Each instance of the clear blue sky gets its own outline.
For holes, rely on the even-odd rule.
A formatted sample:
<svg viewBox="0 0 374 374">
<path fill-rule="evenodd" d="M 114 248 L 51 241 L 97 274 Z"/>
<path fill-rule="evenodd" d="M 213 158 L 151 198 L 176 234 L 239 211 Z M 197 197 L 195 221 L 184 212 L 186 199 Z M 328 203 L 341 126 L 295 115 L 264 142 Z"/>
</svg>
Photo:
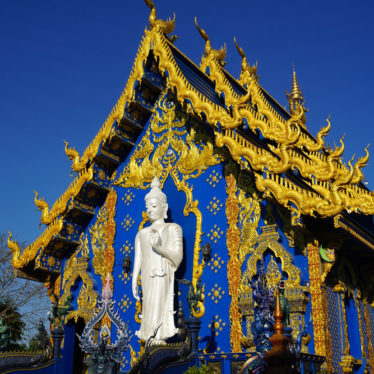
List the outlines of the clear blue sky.
<svg viewBox="0 0 374 374">
<path fill-rule="evenodd" d="M 121 0 L 63 0 L 0 0 L 0 66 L 1 182 L 0 186 L 1 210 L 0 232 L 11 230 L 18 240 L 32 242 L 43 230 L 38 228 L 40 214 L 33 203 L 34 189 L 52 205 L 70 183 L 70 162 L 64 154 L 64 138 L 81 153 L 98 131 L 120 94 L 128 78 L 144 28 L 148 25 L 149 10 L 142 0 L 131 1 Z M 307 125 L 312 134 L 316 134 L 330 113 L 333 128 L 327 140 L 331 145 L 346 133 L 346 161 L 355 153 L 361 156 L 367 143 L 373 143 L 374 55 L 373 48 L 374 30 L 372 1 L 313 1 L 207 0 L 171 1 L 155 1 L 159 18 L 165 18 L 176 13 L 176 33 L 180 38 L 175 44 L 197 64 L 203 52 L 204 44 L 194 25 L 194 16 L 207 32 L 214 47 L 218 48 L 226 41 L 228 52 L 227 69 L 237 78 L 240 71 L 240 59 L 233 44 L 234 34 L 252 64 L 257 60 L 260 82 L 282 105 L 286 104 L 285 90 L 290 90 L 293 61 L 308 109 Z M 365 170 L 369 188 L 374 188 L 374 160 Z"/>
</svg>

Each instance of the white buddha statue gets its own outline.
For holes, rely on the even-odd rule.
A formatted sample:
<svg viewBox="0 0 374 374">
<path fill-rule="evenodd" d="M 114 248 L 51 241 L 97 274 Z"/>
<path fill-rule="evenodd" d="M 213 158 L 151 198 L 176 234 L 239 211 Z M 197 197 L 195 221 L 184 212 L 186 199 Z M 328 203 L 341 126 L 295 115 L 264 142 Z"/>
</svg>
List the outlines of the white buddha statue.
<svg viewBox="0 0 374 374">
<path fill-rule="evenodd" d="M 140 230 L 136 236 L 135 243 L 135 254 L 132 283 L 132 292 L 136 300 L 140 301 L 138 290 L 138 277 L 141 273 L 142 301 L 142 317 L 140 329 L 135 334 L 141 339 L 146 340 L 152 336 L 157 329 L 157 333 L 153 340 L 156 343 L 161 343 L 178 332 L 174 323 L 174 274 L 181 262 L 183 257 L 182 228 L 174 223 L 165 223 L 164 220 L 167 216 L 168 205 L 166 195 L 161 191 L 159 179 L 154 176 L 150 191 L 145 197 L 146 209 L 151 225 Z"/>
</svg>

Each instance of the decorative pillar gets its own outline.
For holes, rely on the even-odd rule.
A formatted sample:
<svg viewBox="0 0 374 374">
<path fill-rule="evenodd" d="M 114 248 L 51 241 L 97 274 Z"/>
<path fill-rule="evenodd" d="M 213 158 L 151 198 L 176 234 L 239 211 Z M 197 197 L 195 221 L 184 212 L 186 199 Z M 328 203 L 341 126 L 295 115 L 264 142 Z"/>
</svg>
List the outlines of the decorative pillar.
<svg viewBox="0 0 374 374">
<path fill-rule="evenodd" d="M 56 359 L 60 358 L 61 352 L 61 343 L 64 335 L 64 331 L 63 327 L 55 327 L 51 333 L 53 341 L 53 357 Z"/>
<path fill-rule="evenodd" d="M 199 318 L 192 316 L 190 316 L 186 323 L 191 335 L 191 353 L 196 354 L 198 351 L 198 336 L 201 324 L 201 322 Z"/>
<path fill-rule="evenodd" d="M 326 292 L 323 284 L 321 284 L 322 268 L 318 245 L 318 241 L 313 243 L 309 243 L 307 247 L 308 261 L 309 273 L 310 291 L 312 308 L 313 328 L 315 350 L 315 354 L 326 357 L 327 370 L 333 370 L 332 361 L 332 350 L 328 322 L 328 312 Z"/>
<path fill-rule="evenodd" d="M 265 371 L 265 374 L 288 374 L 293 373 L 292 366 L 294 359 L 293 355 L 289 352 L 289 340 L 284 334 L 283 313 L 281 309 L 280 301 L 280 297 L 279 288 L 276 291 L 276 305 L 274 313 L 275 322 L 273 327 L 274 333 L 269 339 L 272 345 L 271 350 L 264 353 L 264 358 L 269 366 Z"/>
<path fill-rule="evenodd" d="M 368 362 L 372 371 L 374 372 L 374 351 L 372 339 L 372 335 L 370 319 L 369 312 L 369 305 L 366 298 L 363 300 L 364 308 L 364 315 L 368 340 L 368 349 L 369 353 Z"/>
<path fill-rule="evenodd" d="M 334 292 L 340 293 L 341 310 L 343 321 L 344 346 L 343 353 L 340 364 L 344 373 L 353 373 L 353 369 L 355 365 L 355 358 L 350 355 L 350 346 L 348 333 L 347 316 L 345 304 L 345 298 L 346 288 L 340 283 L 334 287 Z"/>
<path fill-rule="evenodd" d="M 240 341 L 242 334 L 242 328 L 241 323 L 242 317 L 238 307 L 239 290 L 241 278 L 241 265 L 239 259 L 240 236 L 240 232 L 237 226 L 239 213 L 239 202 L 237 196 L 237 186 L 235 177 L 231 174 L 225 177 L 227 186 L 226 188 L 227 196 L 225 208 L 228 225 L 228 229 L 226 235 L 226 244 L 228 249 L 229 259 L 227 265 L 227 274 L 229 286 L 229 293 L 231 300 L 229 316 L 230 322 L 230 339 L 232 352 L 242 352 Z"/>
<path fill-rule="evenodd" d="M 360 340 L 361 348 L 362 358 L 368 358 L 366 350 L 364 341 L 365 339 L 364 335 L 366 329 L 366 333 L 367 335 L 367 330 L 365 325 L 364 327 L 364 322 L 362 319 L 361 308 L 365 306 L 364 305 L 360 303 L 361 299 L 361 292 L 357 289 L 355 294 L 354 292 L 354 301 L 357 313 L 359 325 Z"/>
<path fill-rule="evenodd" d="M 111 286 L 111 290 L 114 291 L 114 282 L 112 273 L 115 259 L 115 252 L 113 247 L 114 239 L 116 231 L 116 224 L 115 220 L 116 210 L 117 194 L 114 189 L 110 189 L 105 202 L 107 210 L 107 218 L 105 226 L 105 241 L 106 247 L 104 255 L 104 263 L 106 276 L 110 275 L 109 276 L 112 282 Z M 102 327 L 106 324 L 110 329 L 111 325 L 111 321 L 109 317 L 105 315 L 102 321 Z M 105 286 L 103 277 L 102 276 L 103 290 Z"/>
</svg>

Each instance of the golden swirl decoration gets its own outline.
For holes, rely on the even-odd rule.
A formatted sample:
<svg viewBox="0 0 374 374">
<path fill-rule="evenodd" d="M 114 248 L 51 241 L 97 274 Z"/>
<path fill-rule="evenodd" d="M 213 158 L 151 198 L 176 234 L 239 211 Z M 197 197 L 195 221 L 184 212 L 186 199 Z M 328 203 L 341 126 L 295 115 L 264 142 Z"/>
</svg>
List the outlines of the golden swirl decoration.
<svg viewBox="0 0 374 374">
<path fill-rule="evenodd" d="M 102 283 L 102 287 L 104 287 L 105 280 L 108 274 L 113 282 L 113 275 L 112 275 L 115 257 L 113 245 L 116 228 L 115 220 L 117 195 L 115 190 L 111 189 L 108 194 L 105 202 L 97 214 L 97 219 L 94 225 L 89 228 L 89 230 L 91 237 L 91 245 L 93 253 L 92 265 L 96 274 L 100 275 Z M 106 324 L 109 328 L 111 324 L 111 320 L 105 316 L 101 324 Z"/>
<path fill-rule="evenodd" d="M 368 339 L 368 350 L 369 354 L 370 366 L 373 371 L 374 367 L 374 355 L 373 342 L 372 338 L 373 336 L 373 332 L 371 328 L 370 318 L 369 311 L 369 306 L 366 299 L 363 300 L 364 313 L 364 317 Z"/>
<path fill-rule="evenodd" d="M 165 34 L 169 34 L 173 32 L 175 27 L 175 13 L 173 20 L 169 19 L 167 21 L 163 21 L 163 20 L 157 18 L 156 14 L 156 10 L 154 4 L 152 0 L 145 0 L 146 5 L 150 8 L 151 12 L 149 18 L 149 22 L 152 29 L 156 29 L 161 32 Z"/>
<path fill-rule="evenodd" d="M 264 256 L 265 252 L 269 250 L 272 255 L 266 270 L 266 277 L 270 285 L 275 286 L 281 278 L 281 271 L 287 274 L 287 280 L 285 283 L 285 295 L 290 305 L 290 324 L 293 330 L 293 338 L 296 339 L 297 334 L 304 329 L 304 322 L 303 317 L 309 300 L 307 296 L 310 287 L 300 285 L 300 281 L 301 271 L 294 263 L 291 255 L 279 242 L 280 237 L 275 224 L 269 224 L 260 228 L 262 232 L 257 241 L 257 247 L 249 257 L 247 261 L 246 268 L 241 277 L 240 286 L 240 292 L 241 306 L 247 309 L 252 307 L 252 291 L 251 282 L 253 278 L 258 272 L 257 265 Z M 275 260 L 279 258 L 281 265 L 281 270 Z M 304 343 L 303 351 L 308 351 Z M 251 333 L 248 331 L 249 339 Z M 269 212 L 270 216 L 274 213 Z"/>
<path fill-rule="evenodd" d="M 257 241 L 258 236 L 257 229 L 259 221 L 261 214 L 261 210 L 259 201 L 256 197 L 252 196 L 248 196 L 240 189 L 238 198 L 240 211 L 239 212 L 239 222 L 241 235 L 240 238 L 240 243 L 239 256 L 240 264 L 242 265 L 247 255 L 252 252 Z"/>
<path fill-rule="evenodd" d="M 106 275 L 105 262 L 106 241 L 105 234 L 105 229 L 107 218 L 107 206 L 104 204 L 99 210 L 97 215 L 95 224 L 89 228 L 89 232 L 91 236 L 91 246 L 93 254 L 92 264 L 95 274 L 100 275 L 103 286 Z"/>
<path fill-rule="evenodd" d="M 73 255 L 67 260 L 63 275 L 62 287 L 63 293 L 60 301 L 65 299 L 70 293 L 71 288 L 75 283 L 78 278 L 81 278 L 82 283 L 77 299 L 77 310 L 69 311 L 65 319 L 65 323 L 72 319 L 77 322 L 78 318 L 82 317 L 86 323 L 88 322 L 95 310 L 97 296 L 93 288 L 93 283 L 87 270 L 89 262 L 89 256 L 88 239 L 87 235 L 82 234 L 80 240 L 80 245 Z"/>
<path fill-rule="evenodd" d="M 239 201 L 237 197 L 237 186 L 235 178 L 232 174 L 225 177 L 227 186 L 226 188 L 227 196 L 225 208 L 228 225 L 228 229 L 226 233 L 226 243 L 228 250 L 229 259 L 227 265 L 227 274 L 229 286 L 229 293 L 231 297 L 231 300 L 229 316 L 231 325 L 230 330 L 230 339 L 232 352 L 242 352 L 240 341 L 242 334 L 242 330 L 241 323 L 242 317 L 239 309 L 238 300 L 241 276 L 241 264 L 239 259 L 240 237 L 240 232 L 237 225 L 239 214 Z"/>
<path fill-rule="evenodd" d="M 117 195 L 115 190 L 111 189 L 108 194 L 105 202 L 97 214 L 97 219 L 94 225 L 89 228 L 89 230 L 91 237 L 91 245 L 94 257 L 93 257 L 92 262 L 95 274 L 97 274 L 101 276 L 103 286 L 105 279 L 108 273 L 112 277 L 112 272 L 114 264 L 114 252 L 113 245 L 116 227 L 115 220 Z"/>
<path fill-rule="evenodd" d="M 242 277 L 242 290 L 246 292 L 250 292 L 250 281 L 257 273 L 257 264 L 262 258 L 266 250 L 270 250 L 274 255 L 275 257 L 280 259 L 282 266 L 282 271 L 288 274 L 287 283 L 287 288 L 296 288 L 300 287 L 300 270 L 293 263 L 292 256 L 279 242 L 279 235 L 276 224 L 273 224 L 261 227 L 262 233 L 259 237 L 257 243 L 257 248 L 249 258 L 247 262 L 246 269 Z"/>
<path fill-rule="evenodd" d="M 38 199 L 38 194 L 35 190 L 35 196 L 34 200 L 36 207 L 37 205 L 38 210 L 42 211 L 42 215 L 40 221 L 44 224 L 50 224 L 57 217 L 65 211 L 67 206 L 68 202 L 78 194 L 84 184 L 89 181 L 93 179 L 93 169 L 91 166 L 90 168 L 81 170 L 79 173 L 66 190 L 54 204 L 50 210 L 48 205 L 44 199 Z"/>
<path fill-rule="evenodd" d="M 135 150 L 129 161 L 129 163 L 114 182 L 115 185 L 127 188 L 139 188 L 144 189 L 148 188 L 154 176 L 159 176 L 162 186 L 170 175 L 178 191 L 183 191 L 186 196 L 186 202 L 183 212 L 186 217 L 192 212 L 196 218 L 196 230 L 194 248 L 192 283 L 195 288 L 198 279 L 203 272 L 204 262 L 199 263 L 202 228 L 202 215 L 198 207 L 198 201 L 193 199 L 192 188 L 186 181 L 191 178 L 198 178 L 207 168 L 220 163 L 220 157 L 214 154 L 213 146 L 210 142 L 200 147 L 194 143 L 193 138 L 195 134 L 192 128 L 188 134 L 185 125 L 188 119 L 187 115 L 177 109 L 175 98 L 164 95 L 157 104 L 157 108 L 151 119 L 150 126 L 139 145 Z M 201 317 L 205 311 L 202 301 L 198 306 L 196 316 Z M 143 219 L 138 229 L 143 227 L 148 218 L 143 211 Z"/>
<path fill-rule="evenodd" d="M 315 351 L 317 355 L 325 356 L 327 361 L 328 368 L 332 368 L 332 358 L 329 334 L 327 309 L 324 308 L 324 303 L 327 303 L 325 291 L 321 286 L 322 266 L 319 251 L 318 242 L 314 243 L 309 243 L 307 247 L 308 264 L 309 272 L 310 291 L 312 310 L 313 327 Z"/>
<path fill-rule="evenodd" d="M 34 259 L 39 250 L 42 252 L 51 239 L 55 237 L 61 230 L 63 226 L 63 219 L 61 218 L 55 220 L 31 245 L 27 246 L 21 254 L 21 249 L 16 241 L 11 241 L 12 235 L 9 231 L 9 235 L 7 243 L 9 248 L 13 254 L 11 262 L 12 266 L 16 269 L 20 269 Z"/>
<path fill-rule="evenodd" d="M 142 305 L 140 301 L 136 300 L 136 312 L 134 317 L 136 322 L 140 324 L 141 324 L 141 319 Z"/>
<path fill-rule="evenodd" d="M 114 239 L 116 231 L 116 225 L 115 220 L 116 210 L 117 194 L 114 189 L 110 189 L 105 204 L 107 208 L 107 212 L 108 216 L 107 221 L 105 227 L 105 234 L 106 248 L 104 258 L 105 256 L 105 269 L 107 274 L 110 274 L 112 281 L 113 279 L 112 273 L 115 259 L 115 252 L 113 247 Z"/>
</svg>

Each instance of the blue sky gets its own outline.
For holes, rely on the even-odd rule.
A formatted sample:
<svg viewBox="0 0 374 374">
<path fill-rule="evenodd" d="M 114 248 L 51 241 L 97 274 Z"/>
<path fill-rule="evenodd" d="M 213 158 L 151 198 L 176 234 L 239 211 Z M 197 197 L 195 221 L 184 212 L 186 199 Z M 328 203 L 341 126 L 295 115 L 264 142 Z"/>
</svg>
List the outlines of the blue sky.
<svg viewBox="0 0 374 374">
<path fill-rule="evenodd" d="M 33 202 L 35 189 L 51 206 L 70 183 L 70 162 L 64 154 L 64 138 L 80 152 L 85 149 L 102 125 L 125 85 L 144 29 L 148 24 L 149 10 L 142 0 L 133 1 L 117 0 L 56 1 L 52 0 L 0 0 L 0 121 L 2 136 L 0 151 L 1 165 L 1 207 L 0 232 L 10 229 L 19 241 L 32 242 L 43 230 L 38 228 L 40 215 Z M 283 105 L 287 103 L 285 93 L 291 87 L 292 65 L 294 61 L 299 83 L 306 99 L 308 129 L 315 135 L 324 124 L 326 117 L 331 114 L 332 129 L 327 141 L 332 145 L 345 133 L 346 161 L 354 154 L 361 156 L 366 145 L 373 142 L 374 55 L 373 48 L 374 26 L 372 19 L 374 4 L 370 1 L 277 1 L 241 0 L 169 1 L 156 1 L 157 13 L 161 19 L 176 14 L 176 33 L 179 37 L 176 46 L 198 63 L 203 52 L 204 44 L 194 25 L 194 16 L 198 18 L 199 25 L 206 30 L 215 49 L 227 42 L 227 69 L 237 78 L 240 71 L 240 60 L 233 43 L 234 34 L 252 64 L 257 61 L 261 84 Z M 369 166 L 364 170 L 370 190 L 374 187 L 374 162 L 369 160 Z"/>
</svg>

